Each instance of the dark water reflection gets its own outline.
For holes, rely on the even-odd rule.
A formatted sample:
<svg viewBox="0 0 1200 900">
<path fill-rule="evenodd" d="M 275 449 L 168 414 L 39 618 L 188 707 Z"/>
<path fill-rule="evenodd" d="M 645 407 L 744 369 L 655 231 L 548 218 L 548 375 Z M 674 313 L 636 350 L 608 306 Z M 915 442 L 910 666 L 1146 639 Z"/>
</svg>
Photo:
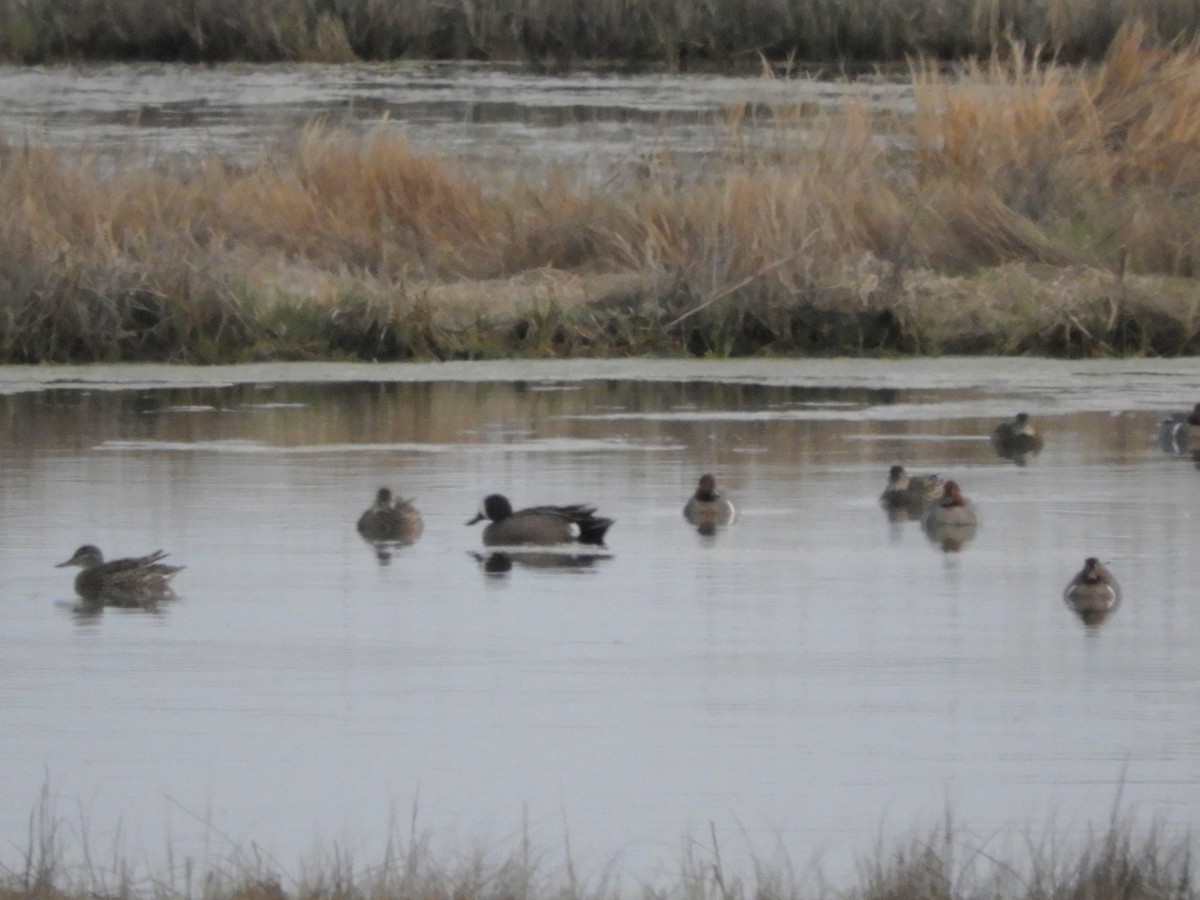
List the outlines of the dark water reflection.
<svg viewBox="0 0 1200 900">
<path fill-rule="evenodd" d="M 302 383 L 255 382 L 214 387 L 49 388 L 0 395 L 1 653 L 0 720 L 9 753 L 0 781 L 0 828 L 9 847 L 24 846 L 29 812 L 47 779 L 68 810 L 83 802 L 101 840 L 115 826 L 139 859 L 159 851 L 167 827 L 179 855 L 196 849 L 217 830 L 266 848 L 286 865 L 320 841 L 337 841 L 367 859 L 382 846 L 392 812 L 420 806 L 420 825 L 458 850 L 479 840 L 506 847 L 525 821 L 535 844 L 554 849 L 568 831 L 577 863 L 674 872 L 680 835 L 716 827 L 749 855 L 780 844 L 798 859 L 870 850 L 877 836 L 935 825 L 948 804 L 959 821 L 982 832 L 1106 822 L 1117 792 L 1140 812 L 1185 824 L 1200 816 L 1196 562 L 1200 477 L 1190 460 L 1162 452 L 1154 439 L 1162 406 L 1121 373 L 1067 390 L 983 387 L 976 377 L 885 387 L 846 384 L 832 367 L 827 383 L 680 378 Z M 464 522 L 493 490 L 524 504 L 588 502 L 616 521 L 602 550 L 487 552 Z M 151 611 L 80 608 L 57 561 L 84 542 L 117 556 L 167 549 L 186 569 L 174 582 L 179 596 Z M 878 505 L 890 465 L 955 478 L 980 509 L 984 524 L 950 554 Z M 355 533 L 356 518 L 383 485 L 415 503 L 426 523 L 417 543 L 378 548 Z M 1113 615 L 1082 617 L 1062 601 L 1065 584 L 1093 554 L 1121 578 L 1123 601 Z M 1036 414 L 1046 447 L 1022 468 L 996 456 L 988 435 L 1019 407 Z M 702 472 L 712 472 L 739 509 L 736 523 L 703 535 L 682 514 Z"/>
</svg>

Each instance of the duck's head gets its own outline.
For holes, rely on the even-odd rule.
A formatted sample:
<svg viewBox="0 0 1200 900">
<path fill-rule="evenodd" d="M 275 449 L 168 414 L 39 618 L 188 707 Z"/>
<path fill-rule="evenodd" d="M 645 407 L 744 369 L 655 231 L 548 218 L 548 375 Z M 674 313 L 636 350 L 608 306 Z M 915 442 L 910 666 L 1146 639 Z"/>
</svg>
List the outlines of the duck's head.
<svg viewBox="0 0 1200 900">
<path fill-rule="evenodd" d="M 492 494 L 485 497 L 480 510 L 475 517 L 468 521 L 466 525 L 471 525 L 488 518 L 495 523 L 511 516 L 513 512 L 511 504 L 504 495 Z"/>
<path fill-rule="evenodd" d="M 711 474 L 705 473 L 699 480 L 697 489 L 695 495 L 696 499 L 701 501 L 710 502 L 719 498 L 715 477 Z"/>
<path fill-rule="evenodd" d="M 1083 569 L 1081 573 L 1081 579 L 1084 583 L 1091 584 L 1095 584 L 1106 583 L 1109 579 L 1108 572 L 1096 557 L 1090 557 L 1085 560 Z"/>
<path fill-rule="evenodd" d="M 71 558 L 55 566 L 59 567 L 78 566 L 85 570 L 104 563 L 104 558 L 99 548 L 93 545 L 83 545 L 77 549 Z"/>
<path fill-rule="evenodd" d="M 944 482 L 942 504 L 945 506 L 966 506 L 966 499 L 956 481 L 952 480 Z"/>
</svg>

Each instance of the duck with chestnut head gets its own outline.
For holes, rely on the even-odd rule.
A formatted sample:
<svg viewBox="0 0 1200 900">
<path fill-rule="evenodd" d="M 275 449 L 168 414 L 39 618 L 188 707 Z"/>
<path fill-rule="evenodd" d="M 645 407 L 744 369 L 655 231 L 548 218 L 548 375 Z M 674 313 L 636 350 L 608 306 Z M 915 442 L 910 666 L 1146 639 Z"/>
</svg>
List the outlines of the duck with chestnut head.
<svg viewBox="0 0 1200 900">
<path fill-rule="evenodd" d="M 685 503 L 683 514 L 687 521 L 698 528 L 703 533 L 712 533 L 717 526 L 732 524 L 736 520 L 737 512 L 733 502 L 719 490 L 714 475 L 706 473 L 700 477 L 696 490 Z"/>
<path fill-rule="evenodd" d="M 979 512 L 973 503 L 966 498 L 956 481 L 948 479 L 943 486 L 942 494 L 928 505 L 922 517 L 922 526 L 928 537 L 947 551 L 958 551 L 973 538 L 981 523 Z"/>
<path fill-rule="evenodd" d="M 1088 557 L 1085 561 L 1083 567 L 1066 586 L 1063 594 L 1064 600 L 1081 618 L 1087 624 L 1097 624 L 1105 619 L 1108 615 L 1119 603 L 1121 594 L 1119 585 L 1106 566 L 1096 557 Z"/>
</svg>

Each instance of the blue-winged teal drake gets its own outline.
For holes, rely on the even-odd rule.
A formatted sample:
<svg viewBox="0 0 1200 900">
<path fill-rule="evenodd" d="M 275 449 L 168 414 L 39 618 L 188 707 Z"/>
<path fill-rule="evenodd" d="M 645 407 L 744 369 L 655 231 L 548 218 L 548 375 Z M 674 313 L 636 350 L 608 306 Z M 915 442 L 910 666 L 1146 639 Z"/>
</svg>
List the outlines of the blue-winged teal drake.
<svg viewBox="0 0 1200 900">
<path fill-rule="evenodd" d="M 1044 444 L 1043 439 L 1034 428 L 1027 413 L 1019 412 L 1011 421 L 1003 422 L 996 426 L 991 437 L 991 443 L 997 455 L 1021 463 L 1042 450 Z"/>
<path fill-rule="evenodd" d="M 1190 413 L 1181 412 L 1173 413 L 1160 421 L 1158 429 L 1158 442 L 1164 452 L 1176 454 L 1185 454 L 1191 447 L 1193 441 L 1200 440 L 1200 403 L 1197 403 Z"/>
<path fill-rule="evenodd" d="M 918 518 L 930 503 L 942 493 L 943 486 L 940 478 L 937 474 L 915 475 L 908 474 L 902 465 L 893 465 L 889 472 L 888 483 L 880 497 L 880 503 L 886 510 L 909 514 Z"/>
<path fill-rule="evenodd" d="M 1120 601 L 1120 586 L 1107 568 L 1095 557 L 1090 557 L 1085 560 L 1083 568 L 1071 581 L 1064 590 L 1063 599 L 1083 620 L 1086 624 L 1096 624 L 1103 620 Z"/>
<path fill-rule="evenodd" d="M 486 546 L 551 545 L 575 542 L 603 546 L 605 534 L 614 520 L 596 516 L 594 507 L 581 504 L 562 506 L 541 506 L 524 509 L 514 512 L 508 498 L 499 494 L 491 494 L 484 499 L 481 511 L 465 524 L 472 525 L 485 519 L 491 520 L 483 531 L 483 542 Z"/>
<path fill-rule="evenodd" d="M 374 504 L 359 517 L 356 527 L 361 536 L 368 541 L 377 542 L 396 542 L 408 544 L 416 541 L 423 531 L 423 521 L 420 514 L 413 505 L 413 501 L 399 498 L 393 499 L 391 489 L 384 487 L 379 489 Z"/>
<path fill-rule="evenodd" d="M 699 480 L 696 490 L 687 501 L 682 513 L 690 523 L 703 530 L 733 523 L 736 519 L 737 513 L 734 504 L 718 490 L 715 478 L 712 474 L 703 474 Z"/>
<path fill-rule="evenodd" d="M 105 562 L 101 552 L 94 544 L 79 547 L 71 558 L 55 567 L 78 566 L 82 569 L 75 578 L 74 585 L 76 591 L 85 601 L 120 606 L 135 606 L 147 604 L 173 595 L 170 585 L 171 579 L 185 567 L 164 564 L 160 562 L 167 554 L 162 549 L 142 557 L 121 559 Z"/>
</svg>

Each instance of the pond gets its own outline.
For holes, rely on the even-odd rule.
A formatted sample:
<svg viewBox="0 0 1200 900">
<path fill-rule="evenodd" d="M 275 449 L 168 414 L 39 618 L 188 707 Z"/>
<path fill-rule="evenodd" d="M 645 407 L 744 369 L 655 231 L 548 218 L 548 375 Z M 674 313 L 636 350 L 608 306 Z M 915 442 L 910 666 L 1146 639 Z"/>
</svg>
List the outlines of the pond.
<svg viewBox="0 0 1200 900">
<path fill-rule="evenodd" d="M 115 156 L 127 166 L 130 148 L 141 148 L 156 160 L 216 153 L 225 158 L 253 159 L 276 142 L 294 140 L 301 126 L 313 122 L 360 131 L 400 132 L 418 149 L 466 161 L 544 174 L 548 166 L 563 166 L 599 182 L 665 154 L 677 164 L 756 146 L 794 143 L 797 135 L 820 120 L 816 117 L 860 102 L 886 114 L 913 110 L 912 85 L 877 77 L 831 80 L 689 75 L 625 75 L 582 72 L 561 76 L 533 75 L 519 67 L 454 63 L 399 64 L 186 66 L 154 64 L 41 67 L 0 66 L 0 134 L 13 141 L 41 141 Z"/>
<path fill-rule="evenodd" d="M 0 369 L 1 614 L 0 722 L 8 762 L 0 774 L 0 864 L 16 866 L 44 788 L 68 856 L 115 846 L 134 863 L 264 854 L 289 871 L 315 847 L 335 845 L 365 862 L 414 830 L 449 852 L 516 846 L 526 837 L 553 862 L 570 855 L 584 873 L 611 869 L 649 880 L 673 876 L 687 840 L 720 840 L 729 867 L 777 853 L 844 873 L 855 855 L 939 825 L 947 811 L 983 844 L 996 834 L 1084 833 L 1105 826 L 1114 807 L 1180 829 L 1200 819 L 1200 620 L 1196 592 L 1200 472 L 1189 454 L 1165 453 L 1154 440 L 1157 420 L 1200 396 L 1200 365 L 1194 361 L 1056 362 L 1021 360 L 620 362 Z M 469 520 L 492 491 L 522 505 L 585 502 L 615 520 L 604 547 L 573 554 L 492 557 Z M 81 607 L 62 561 L 87 542 L 113 557 L 168 550 L 178 596 L 147 610 Z M 877 503 L 891 464 L 954 478 L 982 513 L 982 527 L 955 551 L 930 541 L 917 521 L 891 521 Z M 379 548 L 360 539 L 354 523 L 381 485 L 414 499 L 425 525 L 416 543 Z M 1087 556 L 1098 556 L 1119 578 L 1124 595 L 1113 613 L 1087 625 L 1061 598 Z M 735 523 L 701 535 L 680 512 L 703 472 L 713 473 L 740 511 Z M 1029 412 L 1046 445 L 1023 466 L 995 455 L 989 431 L 1019 410 Z"/>
</svg>

